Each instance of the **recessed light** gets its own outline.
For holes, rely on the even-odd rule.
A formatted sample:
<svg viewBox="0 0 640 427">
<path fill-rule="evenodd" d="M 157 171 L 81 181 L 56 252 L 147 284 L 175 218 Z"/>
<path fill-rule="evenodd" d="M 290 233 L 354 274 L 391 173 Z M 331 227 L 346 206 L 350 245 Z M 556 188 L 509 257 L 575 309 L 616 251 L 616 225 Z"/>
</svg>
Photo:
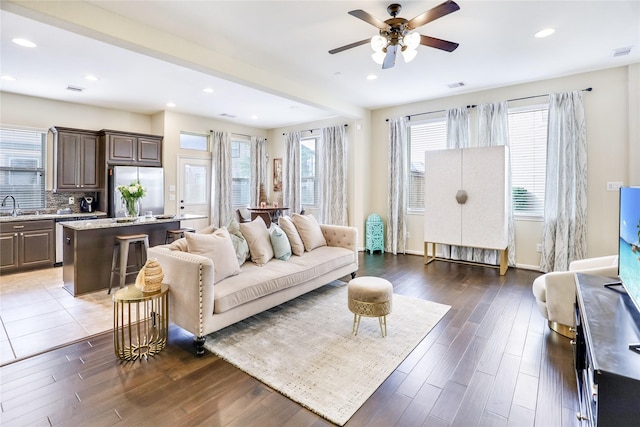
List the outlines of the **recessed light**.
<svg viewBox="0 0 640 427">
<path fill-rule="evenodd" d="M 213 89 L 208 87 L 208 88 L 203 89 L 203 92 L 208 93 L 213 93 L 214 91 Z"/>
<path fill-rule="evenodd" d="M 2 80 L 9 81 L 14 81 L 17 79 L 12 76 L 8 75 L 2 75 L 1 78 Z"/>
<path fill-rule="evenodd" d="M 166 103 L 166 106 L 169 107 L 175 107 L 176 105 L 176 104 L 172 102 L 170 102 Z"/>
<path fill-rule="evenodd" d="M 255 120 L 258 119 L 258 116 L 254 114 L 255 115 L 251 115 L 251 119 Z"/>
<path fill-rule="evenodd" d="M 552 35 L 555 31 L 555 29 L 551 28 L 546 28 L 542 30 L 541 30 L 534 34 L 534 37 L 539 38 L 543 38 Z"/>
<path fill-rule="evenodd" d="M 88 74 L 89 75 L 85 75 L 85 79 L 91 81 L 98 81 L 99 79 L 98 77 L 94 75 Z"/>
<path fill-rule="evenodd" d="M 368 80 L 375 80 L 379 77 L 378 76 L 374 74 L 369 74 L 371 75 L 367 75 L 366 78 Z"/>
<path fill-rule="evenodd" d="M 21 38 L 15 38 L 11 40 L 14 42 L 14 43 L 24 47 L 33 48 L 37 46 L 35 43 L 27 39 Z"/>
</svg>

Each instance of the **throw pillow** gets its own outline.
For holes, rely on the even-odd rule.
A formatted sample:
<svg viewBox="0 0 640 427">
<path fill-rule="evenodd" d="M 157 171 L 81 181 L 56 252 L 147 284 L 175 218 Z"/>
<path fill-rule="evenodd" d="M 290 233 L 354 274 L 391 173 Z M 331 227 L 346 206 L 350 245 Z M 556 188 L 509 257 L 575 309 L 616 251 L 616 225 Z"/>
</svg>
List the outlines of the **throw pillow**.
<svg viewBox="0 0 640 427">
<path fill-rule="evenodd" d="M 250 253 L 249 249 L 248 244 L 246 240 L 242 234 L 240 229 L 239 224 L 234 218 L 228 223 L 227 229 L 230 233 L 231 237 L 239 264 L 242 265 L 246 261 L 250 259 Z"/>
<path fill-rule="evenodd" d="M 254 220 L 246 223 L 240 223 L 240 229 L 248 244 L 252 262 L 260 266 L 266 264 L 274 255 L 273 248 L 270 241 L 269 232 L 262 217 L 258 217 Z"/>
<path fill-rule="evenodd" d="M 291 248 L 292 253 L 299 256 L 303 255 L 305 250 L 304 245 L 296 228 L 291 218 L 287 216 L 282 216 L 284 217 L 280 217 L 278 222 L 280 227 L 285 233 L 288 238 Z"/>
<path fill-rule="evenodd" d="M 291 247 L 287 236 L 279 226 L 272 222 L 269 232 L 270 236 L 271 244 L 273 248 L 275 258 L 286 261 L 291 257 Z"/>
<path fill-rule="evenodd" d="M 223 227 L 210 234 L 189 233 L 185 233 L 185 237 L 188 245 L 188 252 L 208 257 L 213 261 L 214 269 L 214 284 L 230 276 L 240 273 L 240 268 L 233 246 L 230 236 L 226 228 Z"/>
<path fill-rule="evenodd" d="M 218 228 L 212 225 L 210 225 L 202 229 L 196 231 L 196 233 L 205 234 L 211 234 L 218 229 Z"/>
<path fill-rule="evenodd" d="M 172 250 L 173 251 L 177 251 L 188 252 L 188 245 L 185 237 L 173 241 L 173 242 L 167 245 L 168 249 Z"/>
<path fill-rule="evenodd" d="M 323 235 L 319 224 L 313 215 L 307 215 L 293 214 L 292 219 L 307 252 L 321 246 L 326 246 L 326 241 Z"/>
</svg>

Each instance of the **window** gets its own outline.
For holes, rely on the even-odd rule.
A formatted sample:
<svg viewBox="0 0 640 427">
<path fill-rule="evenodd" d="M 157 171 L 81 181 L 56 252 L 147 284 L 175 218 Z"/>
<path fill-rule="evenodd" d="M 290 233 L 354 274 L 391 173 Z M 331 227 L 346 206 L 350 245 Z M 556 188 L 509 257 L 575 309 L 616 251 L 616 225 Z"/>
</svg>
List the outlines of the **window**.
<svg viewBox="0 0 640 427">
<path fill-rule="evenodd" d="M 512 179 L 513 209 L 514 215 L 521 217 L 542 218 L 544 213 L 546 162 L 547 128 L 548 106 L 544 105 L 524 108 L 510 109 L 508 115 Z"/>
<path fill-rule="evenodd" d="M 318 138 L 314 137 L 301 139 L 300 143 L 301 147 L 301 204 L 304 206 L 319 206 L 318 197 L 319 199 L 318 164 L 317 152 L 318 142 Z"/>
<path fill-rule="evenodd" d="M 235 208 L 249 206 L 251 202 L 250 181 L 251 176 L 250 159 L 250 140 L 231 140 L 232 183 L 232 206 Z"/>
<path fill-rule="evenodd" d="M 446 149 L 446 141 L 447 135 L 445 118 L 439 118 L 423 122 L 408 125 L 408 132 L 410 160 L 410 171 L 408 187 L 408 197 L 407 206 L 409 211 L 420 211 L 424 210 L 425 203 L 424 198 L 424 171 L 425 151 L 430 150 Z"/>
<path fill-rule="evenodd" d="M 202 151 L 208 151 L 208 135 L 203 135 L 184 132 L 180 132 L 180 149 L 188 149 Z"/>
<path fill-rule="evenodd" d="M 45 207 L 45 168 L 46 132 L 41 131 L 0 128 L 0 199 L 4 199 L 7 195 L 12 195 L 21 209 L 41 209 Z M 12 203 L 9 199 L 4 210 L 12 208 Z"/>
</svg>

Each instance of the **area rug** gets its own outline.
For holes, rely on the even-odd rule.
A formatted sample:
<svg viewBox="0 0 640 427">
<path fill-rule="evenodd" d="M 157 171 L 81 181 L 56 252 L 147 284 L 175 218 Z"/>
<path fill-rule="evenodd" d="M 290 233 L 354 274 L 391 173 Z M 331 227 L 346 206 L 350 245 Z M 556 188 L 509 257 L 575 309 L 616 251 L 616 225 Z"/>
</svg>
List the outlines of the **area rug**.
<svg viewBox="0 0 640 427">
<path fill-rule="evenodd" d="M 387 318 L 388 337 L 382 338 L 377 318 L 362 318 L 357 337 L 352 334 L 353 315 L 347 308 L 347 285 L 341 282 L 333 282 L 298 298 L 207 336 L 205 348 L 279 392 L 335 424 L 343 426 L 449 310 L 450 306 L 394 294 L 392 312 Z"/>
</svg>

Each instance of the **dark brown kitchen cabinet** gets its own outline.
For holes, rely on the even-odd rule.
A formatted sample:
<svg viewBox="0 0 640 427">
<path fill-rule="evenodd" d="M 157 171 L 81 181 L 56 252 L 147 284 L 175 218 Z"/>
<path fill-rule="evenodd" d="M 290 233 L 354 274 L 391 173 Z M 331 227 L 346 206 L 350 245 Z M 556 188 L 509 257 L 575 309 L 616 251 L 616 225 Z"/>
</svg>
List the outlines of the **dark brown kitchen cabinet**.
<svg viewBox="0 0 640 427">
<path fill-rule="evenodd" d="M 9 273 L 39 267 L 52 267 L 55 261 L 54 256 L 54 220 L 36 220 L 34 221 L 22 221 L 8 222 L 0 224 L 0 273 Z"/>
<path fill-rule="evenodd" d="M 103 168 L 104 162 L 97 132 L 67 128 L 56 128 L 57 134 L 56 188 L 60 190 L 73 191 L 91 191 L 101 189 L 102 185 Z"/>
<path fill-rule="evenodd" d="M 101 134 L 105 141 L 107 154 L 107 163 L 111 165 L 153 166 L 162 166 L 162 136 L 149 135 L 108 131 L 102 131 Z"/>
</svg>

